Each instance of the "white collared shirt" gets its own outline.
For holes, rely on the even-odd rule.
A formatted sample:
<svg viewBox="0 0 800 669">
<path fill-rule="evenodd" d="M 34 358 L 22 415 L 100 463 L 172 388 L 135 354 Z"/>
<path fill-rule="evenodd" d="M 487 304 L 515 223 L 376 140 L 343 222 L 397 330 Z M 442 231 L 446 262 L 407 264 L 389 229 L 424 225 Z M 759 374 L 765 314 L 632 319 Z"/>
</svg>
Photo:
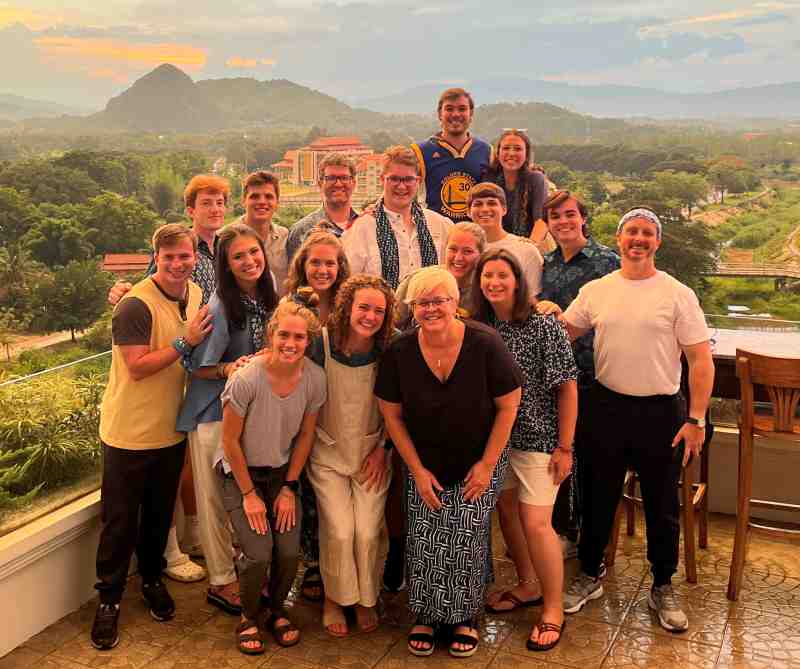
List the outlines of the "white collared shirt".
<svg viewBox="0 0 800 669">
<path fill-rule="evenodd" d="M 376 220 L 373 215 L 365 214 L 358 218 L 342 237 L 342 241 L 350 266 L 351 274 L 362 273 L 383 276 L 382 264 L 376 236 Z M 422 267 L 421 251 L 416 228 L 409 234 L 404 224 L 402 215 L 385 209 L 386 214 L 397 241 L 399 265 L 399 280 Z M 439 263 L 443 263 L 448 234 L 453 224 L 449 219 L 428 209 L 423 209 L 427 227 L 431 235 L 437 254 Z"/>
</svg>

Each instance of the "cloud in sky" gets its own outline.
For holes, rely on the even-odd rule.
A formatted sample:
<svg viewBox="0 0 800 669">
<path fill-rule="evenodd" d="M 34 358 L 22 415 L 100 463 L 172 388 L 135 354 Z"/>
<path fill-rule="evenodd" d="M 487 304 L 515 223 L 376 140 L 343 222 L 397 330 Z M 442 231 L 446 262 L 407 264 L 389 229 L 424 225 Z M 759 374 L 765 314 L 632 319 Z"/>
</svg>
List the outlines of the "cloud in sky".
<svg viewBox="0 0 800 669">
<path fill-rule="evenodd" d="M 284 77 L 341 97 L 376 97 L 427 81 L 513 77 L 658 86 L 670 90 L 717 90 L 723 81 L 755 86 L 764 82 L 767 63 L 770 81 L 797 80 L 794 28 L 800 19 L 800 1 L 694 0 L 597 0 L 588 5 L 580 0 L 493 0 L 491 13 L 486 13 L 485 0 L 432 0 L 410 4 L 387 0 L 245 0 L 233 9 L 215 0 L 194 0 L 190 6 L 179 0 L 74 0 L 67 11 L 59 0 L 0 1 L 0 90 L 70 102 L 93 100 L 99 105 L 161 62 L 175 63 L 196 79 L 227 76 Z M 730 65 L 738 58 L 747 65 Z"/>
</svg>

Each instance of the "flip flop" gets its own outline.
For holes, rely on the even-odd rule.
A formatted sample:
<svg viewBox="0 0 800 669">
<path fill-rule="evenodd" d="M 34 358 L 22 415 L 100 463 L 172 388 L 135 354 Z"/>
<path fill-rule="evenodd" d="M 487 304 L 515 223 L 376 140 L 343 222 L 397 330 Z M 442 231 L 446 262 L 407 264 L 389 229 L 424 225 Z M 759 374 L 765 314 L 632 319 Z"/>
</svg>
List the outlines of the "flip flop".
<svg viewBox="0 0 800 669">
<path fill-rule="evenodd" d="M 561 625 L 547 622 L 540 622 L 535 626 L 538 630 L 540 635 L 546 632 L 558 632 L 559 634 L 555 641 L 548 644 L 539 644 L 528 637 L 526 644 L 526 648 L 531 651 L 547 651 L 555 647 L 560 641 L 566 626 L 566 617 Z"/>
<path fill-rule="evenodd" d="M 519 608 L 526 608 L 535 606 L 539 606 L 543 604 L 543 597 L 541 596 L 532 600 L 524 601 L 519 599 L 511 590 L 506 590 L 494 604 L 487 603 L 485 606 L 486 611 L 495 614 L 509 613 Z M 496 604 L 501 602 L 508 602 L 514 605 L 510 608 L 496 608 Z"/>
</svg>

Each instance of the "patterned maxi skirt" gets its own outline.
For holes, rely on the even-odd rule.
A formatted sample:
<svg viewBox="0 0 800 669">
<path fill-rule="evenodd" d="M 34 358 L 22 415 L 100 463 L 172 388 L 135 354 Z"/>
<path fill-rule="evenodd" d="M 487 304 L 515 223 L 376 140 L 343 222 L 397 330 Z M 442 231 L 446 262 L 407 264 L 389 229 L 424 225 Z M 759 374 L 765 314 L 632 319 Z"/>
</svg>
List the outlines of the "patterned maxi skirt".
<svg viewBox="0 0 800 669">
<path fill-rule="evenodd" d="M 409 608 L 421 625 L 454 624 L 475 617 L 483 610 L 489 547 L 488 540 L 492 514 L 507 466 L 508 459 L 506 448 L 498 461 L 486 492 L 476 500 L 467 503 L 463 496 L 464 487 L 462 482 L 446 488 L 439 494 L 443 507 L 435 512 L 426 506 L 419 495 L 413 477 L 407 476 L 406 487 L 408 526 L 406 550 Z"/>
</svg>

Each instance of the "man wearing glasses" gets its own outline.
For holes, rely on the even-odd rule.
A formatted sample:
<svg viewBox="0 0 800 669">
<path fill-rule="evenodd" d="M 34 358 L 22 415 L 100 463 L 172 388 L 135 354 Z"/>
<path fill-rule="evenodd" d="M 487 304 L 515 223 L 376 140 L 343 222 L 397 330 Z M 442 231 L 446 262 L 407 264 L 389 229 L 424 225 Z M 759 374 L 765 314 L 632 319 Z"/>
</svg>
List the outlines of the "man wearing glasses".
<svg viewBox="0 0 800 669">
<path fill-rule="evenodd" d="M 286 246 L 287 256 L 289 263 L 305 239 L 312 230 L 321 229 L 331 232 L 339 238 L 359 215 L 352 207 L 352 197 L 355 187 L 356 166 L 352 159 L 341 153 L 330 153 L 324 157 L 320 163 L 318 184 L 322 195 L 322 206 L 298 221 L 290 228 Z"/>
<path fill-rule="evenodd" d="M 438 264 L 443 260 L 447 237 L 453 222 L 436 212 L 422 208 L 416 199 L 420 181 L 420 165 L 414 152 L 407 147 L 393 146 L 384 152 L 381 180 L 383 184 L 383 194 L 376 206 L 374 214 L 364 214 L 343 234 L 342 240 L 352 273 L 364 273 L 382 276 L 394 290 L 404 277 L 422 267 Z"/>
<path fill-rule="evenodd" d="M 444 91 L 440 96 L 437 111 L 442 130 L 424 142 L 411 145 L 420 163 L 425 186 L 427 204 L 429 208 L 456 222 L 469 220 L 467 197 L 472 186 L 479 182 L 482 174 L 491 163 L 492 147 L 481 139 L 471 136 L 468 130 L 472 120 L 475 102 L 466 90 L 459 88 L 452 88 Z"/>
</svg>

